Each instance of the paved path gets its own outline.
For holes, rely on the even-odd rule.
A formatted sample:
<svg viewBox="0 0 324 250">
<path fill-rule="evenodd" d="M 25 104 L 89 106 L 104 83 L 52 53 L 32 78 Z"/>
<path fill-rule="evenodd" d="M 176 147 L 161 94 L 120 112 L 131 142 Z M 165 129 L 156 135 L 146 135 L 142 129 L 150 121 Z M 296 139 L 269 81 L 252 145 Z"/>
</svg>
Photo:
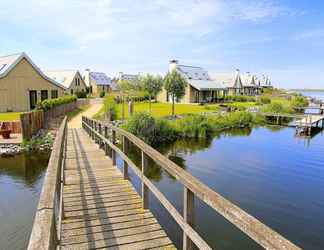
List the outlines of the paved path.
<svg viewBox="0 0 324 250">
<path fill-rule="evenodd" d="M 67 148 L 65 158 L 65 184 L 63 189 L 64 213 L 64 219 L 62 222 L 62 237 L 60 246 L 62 250 L 99 249 L 113 249 L 117 250 L 140 249 L 176 249 L 156 219 L 150 211 L 142 208 L 142 202 L 141 198 L 137 193 L 131 183 L 123 178 L 123 175 L 116 166 L 113 166 L 112 161 L 90 138 L 83 129 L 69 129 L 67 136 Z"/>
<path fill-rule="evenodd" d="M 86 110 L 80 113 L 69 121 L 68 123 L 68 127 L 71 128 L 81 128 L 82 126 L 82 116 L 92 117 L 93 116 L 100 110 L 103 105 L 104 104 L 95 103 L 97 104 L 89 104 L 92 106 Z"/>
</svg>

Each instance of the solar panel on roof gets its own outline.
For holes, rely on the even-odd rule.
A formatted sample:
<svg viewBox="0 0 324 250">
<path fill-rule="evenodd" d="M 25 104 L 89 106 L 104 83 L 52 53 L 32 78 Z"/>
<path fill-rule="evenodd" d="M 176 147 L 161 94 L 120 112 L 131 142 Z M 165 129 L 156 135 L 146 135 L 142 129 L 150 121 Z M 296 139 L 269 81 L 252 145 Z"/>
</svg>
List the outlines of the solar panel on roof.
<svg viewBox="0 0 324 250">
<path fill-rule="evenodd" d="M 7 64 L 2 64 L 4 65 L 0 66 L 0 71 L 5 67 L 6 67 Z"/>
</svg>

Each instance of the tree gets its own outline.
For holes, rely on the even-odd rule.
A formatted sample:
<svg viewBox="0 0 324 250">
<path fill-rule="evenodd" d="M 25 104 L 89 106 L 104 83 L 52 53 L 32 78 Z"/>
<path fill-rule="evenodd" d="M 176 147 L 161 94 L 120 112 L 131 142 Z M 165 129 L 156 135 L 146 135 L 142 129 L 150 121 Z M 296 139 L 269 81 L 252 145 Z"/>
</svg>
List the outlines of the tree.
<svg viewBox="0 0 324 250">
<path fill-rule="evenodd" d="M 151 97 L 154 96 L 155 100 L 157 99 L 156 97 L 158 93 L 162 90 L 163 83 L 163 79 L 158 75 L 156 76 L 148 74 L 140 78 L 143 88 L 149 95 L 149 109 L 151 112 Z"/>
<path fill-rule="evenodd" d="M 174 70 L 171 72 L 170 72 L 165 76 L 164 81 L 164 87 L 167 92 L 167 95 L 171 95 L 172 101 L 172 114 L 174 117 L 175 111 L 175 100 L 179 100 L 181 98 L 185 95 L 185 89 L 187 85 L 187 83 L 185 79 L 177 72 Z"/>
</svg>

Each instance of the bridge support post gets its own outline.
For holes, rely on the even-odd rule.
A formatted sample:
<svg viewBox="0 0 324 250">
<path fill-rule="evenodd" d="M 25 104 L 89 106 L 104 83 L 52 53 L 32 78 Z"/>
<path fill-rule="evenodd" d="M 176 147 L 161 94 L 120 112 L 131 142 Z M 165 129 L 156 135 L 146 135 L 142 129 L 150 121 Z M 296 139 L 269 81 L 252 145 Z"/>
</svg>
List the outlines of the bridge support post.
<svg viewBox="0 0 324 250">
<path fill-rule="evenodd" d="M 142 201 L 143 209 L 148 209 L 149 207 L 149 190 L 147 186 L 145 184 L 142 177 Z M 145 176 L 146 171 L 147 173 L 148 163 L 148 158 L 146 154 L 142 151 L 141 153 L 142 157 L 142 176 Z"/>
<path fill-rule="evenodd" d="M 116 153 L 114 149 L 112 147 L 111 151 L 112 149 L 112 155 L 111 159 L 112 157 L 112 162 L 113 166 L 116 166 Z M 116 142 L 116 131 L 113 130 L 112 133 L 112 142 L 115 146 Z"/>
<path fill-rule="evenodd" d="M 100 131 L 98 131 L 101 136 L 102 134 L 102 126 L 100 122 L 98 125 L 98 130 Z M 102 148 L 103 144 L 102 146 L 102 143 L 103 142 L 100 137 L 98 137 L 99 148 Z"/>
<path fill-rule="evenodd" d="M 184 204 L 183 213 L 184 221 L 193 227 L 194 223 L 194 194 L 191 190 L 184 186 Z M 194 244 L 190 239 L 184 232 L 183 235 L 183 250 L 190 250 L 194 249 Z"/>
<path fill-rule="evenodd" d="M 124 179 L 128 179 L 128 164 L 124 159 L 123 166 L 123 171 Z M 125 154 L 126 155 L 127 155 L 128 149 L 128 140 L 124 135 L 123 137 L 123 151 Z"/>
</svg>

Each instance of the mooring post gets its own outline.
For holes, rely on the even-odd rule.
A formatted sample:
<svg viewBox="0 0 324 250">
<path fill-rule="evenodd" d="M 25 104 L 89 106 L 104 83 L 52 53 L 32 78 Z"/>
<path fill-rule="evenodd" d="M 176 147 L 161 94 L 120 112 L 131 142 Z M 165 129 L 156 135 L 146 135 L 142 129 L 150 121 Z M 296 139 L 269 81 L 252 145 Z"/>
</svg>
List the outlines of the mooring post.
<svg viewBox="0 0 324 250">
<path fill-rule="evenodd" d="M 123 151 L 126 156 L 127 156 L 128 150 L 128 140 L 126 136 L 123 136 Z M 123 165 L 123 171 L 124 179 L 128 179 L 128 162 L 127 164 L 126 160 L 124 160 Z"/>
<path fill-rule="evenodd" d="M 190 225 L 192 228 L 194 224 L 194 194 L 191 190 L 184 186 L 184 200 L 183 213 L 184 221 Z M 194 244 L 186 234 L 187 233 L 183 232 L 183 250 L 190 250 L 194 249 Z"/>
<path fill-rule="evenodd" d="M 116 166 L 116 152 L 112 147 L 112 162 L 113 166 Z M 116 145 L 114 144 L 116 144 L 116 131 L 114 130 L 112 130 L 112 144 Z"/>
<path fill-rule="evenodd" d="M 149 190 L 147 186 L 145 184 L 143 178 L 142 179 L 142 201 L 143 209 L 148 209 L 149 205 Z M 142 151 L 141 153 L 142 157 L 142 178 L 146 174 L 148 166 L 148 158 L 146 154 Z"/>
</svg>

